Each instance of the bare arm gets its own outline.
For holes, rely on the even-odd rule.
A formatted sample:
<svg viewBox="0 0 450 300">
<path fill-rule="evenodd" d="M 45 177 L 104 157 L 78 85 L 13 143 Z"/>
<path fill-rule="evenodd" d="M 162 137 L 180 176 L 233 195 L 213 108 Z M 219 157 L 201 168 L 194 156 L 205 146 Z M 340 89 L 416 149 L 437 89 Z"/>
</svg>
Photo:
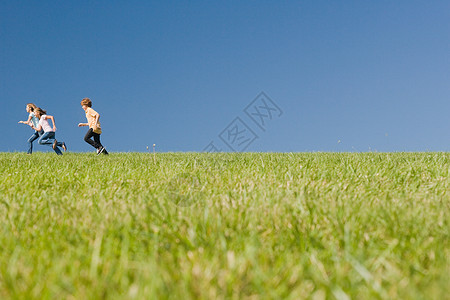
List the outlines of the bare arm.
<svg viewBox="0 0 450 300">
<path fill-rule="evenodd" d="M 100 117 L 100 114 L 97 113 L 93 115 L 95 121 L 93 125 L 95 126 L 93 127 L 97 127 L 98 125 L 98 121 Z M 79 122 L 78 127 L 89 126 L 89 123 L 80 123 Z"/>
<path fill-rule="evenodd" d="M 98 126 L 98 121 L 100 117 L 100 116 L 97 112 L 94 116 L 95 121 L 94 125 L 96 129 Z"/>
<path fill-rule="evenodd" d="M 49 115 L 47 115 L 47 119 L 51 119 L 51 120 L 53 124 L 53 131 L 56 131 L 57 128 L 56 127 L 55 121 L 53 116 Z"/>
<path fill-rule="evenodd" d="M 31 128 L 39 132 L 42 130 L 42 126 L 39 124 L 38 123 L 38 127 L 34 127 L 34 125 L 33 124 L 29 125 L 31 126 Z"/>
<path fill-rule="evenodd" d="M 26 124 L 30 124 L 31 118 L 31 116 L 29 116 L 27 120 L 28 121 L 19 121 L 18 123 Z"/>
</svg>

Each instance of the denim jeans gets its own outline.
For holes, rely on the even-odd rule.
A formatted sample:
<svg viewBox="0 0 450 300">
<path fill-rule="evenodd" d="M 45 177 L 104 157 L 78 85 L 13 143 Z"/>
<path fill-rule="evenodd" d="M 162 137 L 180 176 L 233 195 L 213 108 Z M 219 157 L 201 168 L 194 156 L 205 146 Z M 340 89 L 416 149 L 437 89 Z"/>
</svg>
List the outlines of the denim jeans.
<svg viewBox="0 0 450 300">
<path fill-rule="evenodd" d="M 41 145 L 47 145 L 52 146 L 55 140 L 55 132 L 45 132 L 40 138 L 38 142 Z M 54 150 L 58 155 L 62 155 L 62 153 L 60 149 L 57 147 L 62 147 L 63 143 L 58 141 Z"/>
<path fill-rule="evenodd" d="M 41 130 L 40 132 L 36 131 L 34 131 L 34 132 L 27 141 L 28 145 L 28 149 L 27 154 L 32 154 L 33 147 L 32 143 L 37 139 L 39 138 L 39 136 L 43 135 L 44 132 Z"/>
</svg>

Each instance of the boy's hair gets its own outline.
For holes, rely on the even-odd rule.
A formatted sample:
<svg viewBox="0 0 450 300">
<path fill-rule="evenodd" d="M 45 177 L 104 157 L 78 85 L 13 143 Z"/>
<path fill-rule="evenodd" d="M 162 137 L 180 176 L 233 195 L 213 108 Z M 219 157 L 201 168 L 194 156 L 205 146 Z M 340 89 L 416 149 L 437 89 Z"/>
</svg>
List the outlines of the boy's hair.
<svg viewBox="0 0 450 300">
<path fill-rule="evenodd" d="M 37 110 L 37 106 L 33 103 L 27 103 L 27 107 L 30 107 L 30 109 L 33 113 L 36 108 Z"/>
<path fill-rule="evenodd" d="M 89 107 L 92 107 L 92 102 L 89 98 L 85 98 L 81 101 L 81 105 L 85 105 Z"/>
<path fill-rule="evenodd" d="M 40 115 L 40 116 L 45 115 L 48 113 L 44 110 L 38 107 L 35 107 L 37 108 L 33 111 L 36 113 Z"/>
</svg>

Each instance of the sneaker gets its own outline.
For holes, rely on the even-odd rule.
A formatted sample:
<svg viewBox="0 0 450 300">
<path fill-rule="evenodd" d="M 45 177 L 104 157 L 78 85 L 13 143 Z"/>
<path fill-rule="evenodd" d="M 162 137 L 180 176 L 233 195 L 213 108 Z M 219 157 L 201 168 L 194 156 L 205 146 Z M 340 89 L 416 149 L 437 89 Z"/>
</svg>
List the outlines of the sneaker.
<svg viewBox="0 0 450 300">
<path fill-rule="evenodd" d="M 104 152 L 106 150 L 104 149 L 106 148 L 102 147 L 98 149 L 100 150 L 97 151 L 97 155 L 98 155 Z"/>
<path fill-rule="evenodd" d="M 57 141 L 55 138 L 54 144 L 53 142 L 52 148 L 55 150 L 57 146 Z"/>
<path fill-rule="evenodd" d="M 102 148 L 104 149 L 103 153 L 104 155 L 108 155 L 109 154 L 106 149 L 107 148 Z"/>
<path fill-rule="evenodd" d="M 66 142 L 63 142 L 62 147 L 65 153 L 67 151 L 67 147 L 65 143 Z"/>
</svg>

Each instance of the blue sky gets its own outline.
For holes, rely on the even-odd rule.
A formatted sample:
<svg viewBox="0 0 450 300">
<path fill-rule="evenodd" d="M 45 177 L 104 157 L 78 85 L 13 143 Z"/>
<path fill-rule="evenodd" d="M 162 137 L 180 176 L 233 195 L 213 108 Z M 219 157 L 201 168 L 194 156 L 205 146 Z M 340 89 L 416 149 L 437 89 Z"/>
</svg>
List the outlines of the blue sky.
<svg viewBox="0 0 450 300">
<path fill-rule="evenodd" d="M 3 130 L 0 151 L 26 151 L 26 141 L 32 132 L 28 127 L 16 122 L 26 119 L 25 104 L 32 101 L 55 116 L 58 128 L 56 136 L 67 143 L 70 151 L 93 151 L 83 140 L 86 128 L 77 128 L 77 124 L 86 120 L 79 103 L 83 97 L 90 97 L 100 115 L 103 129 L 102 142 L 109 151 L 146 151 L 146 146 L 156 143 L 157 151 L 202 151 L 212 140 L 223 151 L 230 150 L 219 137 L 237 117 L 258 137 L 245 147 L 245 151 L 450 151 L 450 1 L 252 1 L 1 1 L 0 8 L 0 102 L 6 111 L 0 120 Z M 262 91 L 281 109 L 282 114 L 268 118 L 264 131 L 243 111 Z M 36 145 L 35 150 L 48 151 L 48 147 Z"/>
</svg>

